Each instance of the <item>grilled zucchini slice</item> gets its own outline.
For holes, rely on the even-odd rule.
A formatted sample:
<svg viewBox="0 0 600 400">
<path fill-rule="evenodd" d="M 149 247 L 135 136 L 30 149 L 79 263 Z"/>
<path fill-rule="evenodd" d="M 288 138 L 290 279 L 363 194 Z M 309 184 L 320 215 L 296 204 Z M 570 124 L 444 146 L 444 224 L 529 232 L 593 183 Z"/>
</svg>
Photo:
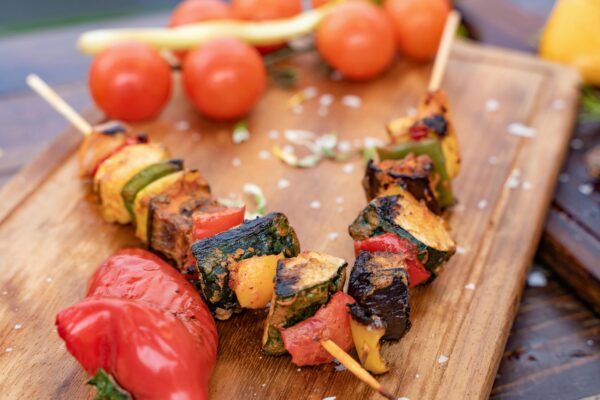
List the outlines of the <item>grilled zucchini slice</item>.
<svg viewBox="0 0 600 400">
<path fill-rule="evenodd" d="M 385 252 L 377 252 L 373 253 L 361 251 L 358 256 L 351 273 L 348 289 L 348 294 L 354 298 L 358 305 L 362 307 L 371 315 L 375 315 L 385 322 L 386 328 L 383 339 L 399 340 L 410 328 L 410 308 L 408 300 L 408 274 L 403 255 Z"/>
<path fill-rule="evenodd" d="M 229 275 L 231 270 L 239 261 L 256 256 L 275 255 L 282 253 L 284 257 L 292 257 L 297 255 L 300 250 L 300 246 L 296 234 L 285 215 L 280 213 L 272 213 L 263 217 L 248 221 L 241 225 L 219 234 L 199 241 L 192 245 L 192 252 L 196 260 L 196 265 L 199 272 L 201 289 L 207 304 L 217 319 L 224 320 L 229 319 L 232 313 L 242 311 L 234 291 L 229 286 Z"/>
<path fill-rule="evenodd" d="M 189 250 L 192 225 L 192 215 L 194 211 L 202 209 L 209 210 L 222 207 L 211 198 L 210 189 L 206 181 L 198 171 L 188 171 L 183 174 L 182 178 L 170 185 L 167 190 L 152 197 L 149 202 L 148 223 L 147 231 L 149 247 L 161 253 L 167 257 L 175 261 L 178 267 L 184 270 Z"/>
<path fill-rule="evenodd" d="M 169 154 L 165 147 L 158 144 L 147 143 L 127 146 L 109 158 L 101 164 L 94 177 L 94 189 L 98 193 L 101 205 L 101 212 L 105 220 L 109 222 L 117 222 L 123 224 L 131 222 L 131 217 L 125 205 L 121 192 L 126 183 L 135 175 L 147 167 L 153 164 L 169 158 Z"/>
<path fill-rule="evenodd" d="M 412 153 L 400 160 L 385 160 L 378 163 L 369 160 L 362 183 L 368 202 L 382 194 L 391 188 L 398 187 L 410 193 L 418 200 L 424 202 L 429 209 L 439 215 L 441 211 L 436 199 L 432 183 L 434 179 L 433 167 L 433 162 L 428 155 L 423 155 L 417 156 Z"/>
<path fill-rule="evenodd" d="M 167 191 L 168 188 L 176 182 L 180 180 L 184 175 L 184 171 L 179 171 L 165 176 L 153 182 L 141 190 L 136 196 L 134 202 L 134 208 L 136 224 L 136 230 L 135 235 L 146 244 L 148 241 L 148 237 L 147 233 L 148 223 L 149 204 L 151 199 L 155 196 Z"/>
<path fill-rule="evenodd" d="M 134 203 L 136 196 L 140 191 L 151 183 L 165 176 L 183 169 L 183 160 L 177 159 L 165 161 L 150 165 L 135 175 L 126 183 L 121 192 L 125 206 L 129 213 L 133 222 L 136 223 L 136 216 L 134 210 Z"/>
<path fill-rule="evenodd" d="M 297 257 L 278 261 L 275 282 L 275 289 L 265 326 L 263 337 L 263 350 L 269 355 L 277 355 L 286 353 L 280 330 L 294 325 L 314 315 L 321 305 L 327 303 L 332 295 L 343 288 L 347 263 L 344 259 L 321 253 L 309 252 L 301 252 Z"/>
<path fill-rule="evenodd" d="M 355 240 L 363 240 L 369 237 L 388 232 L 393 233 L 414 243 L 417 247 L 417 256 L 427 270 L 432 273 L 432 278 L 437 275 L 443 264 L 455 253 L 456 247 L 447 230 L 443 219 L 429 211 L 426 206 L 409 196 L 399 194 L 380 197 L 370 202 L 361 212 L 355 220 L 349 227 L 349 234 Z"/>
</svg>

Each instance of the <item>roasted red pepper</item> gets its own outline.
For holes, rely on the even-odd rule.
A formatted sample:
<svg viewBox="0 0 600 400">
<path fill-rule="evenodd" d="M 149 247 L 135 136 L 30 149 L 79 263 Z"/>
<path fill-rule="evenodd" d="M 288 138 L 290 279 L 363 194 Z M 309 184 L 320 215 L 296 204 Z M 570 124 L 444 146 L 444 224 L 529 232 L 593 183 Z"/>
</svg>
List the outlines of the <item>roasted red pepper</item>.
<svg viewBox="0 0 600 400">
<path fill-rule="evenodd" d="M 386 233 L 363 240 L 355 241 L 354 246 L 356 256 L 360 251 L 375 252 L 388 252 L 407 255 L 405 259 L 409 276 L 409 286 L 414 287 L 427 281 L 431 274 L 418 259 L 417 254 L 417 250 L 414 244 L 407 240 L 403 239 L 392 233 Z"/>
<path fill-rule="evenodd" d="M 216 327 L 208 309 L 192 286 L 180 273 L 153 254 L 141 249 L 126 249 L 118 252 L 106 260 L 93 275 L 88 286 L 88 299 L 60 313 L 56 321 L 59 334 L 65 341 L 69 350 L 89 373 L 95 373 L 101 367 L 114 377 L 118 384 L 138 399 L 161 399 L 178 398 L 189 399 L 206 399 L 208 381 L 216 360 L 217 344 Z"/>
<path fill-rule="evenodd" d="M 193 214 L 192 219 L 192 243 L 215 235 L 241 224 L 244 220 L 245 210 L 245 206 L 237 208 L 227 208 L 223 210 L 211 213 L 201 213 Z"/>
<path fill-rule="evenodd" d="M 332 296 L 328 304 L 319 309 L 313 316 L 299 323 L 281 331 L 285 349 L 291 354 L 293 364 L 300 366 L 315 365 L 332 362 L 334 358 L 321 345 L 322 341 L 330 339 L 345 351 L 349 351 L 353 347 L 353 342 L 350 324 L 350 318 L 346 305 L 355 303 L 352 297 L 342 292 L 338 292 Z"/>
</svg>

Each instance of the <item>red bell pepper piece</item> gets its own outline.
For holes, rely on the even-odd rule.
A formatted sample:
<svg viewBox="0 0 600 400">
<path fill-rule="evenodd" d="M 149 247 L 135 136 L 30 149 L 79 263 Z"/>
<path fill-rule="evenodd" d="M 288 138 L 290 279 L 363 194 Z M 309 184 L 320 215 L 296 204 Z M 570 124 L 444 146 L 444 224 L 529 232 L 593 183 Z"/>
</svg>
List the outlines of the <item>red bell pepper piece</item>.
<svg viewBox="0 0 600 400">
<path fill-rule="evenodd" d="M 373 252 L 389 252 L 399 254 L 403 254 L 406 256 L 405 260 L 409 276 L 409 287 L 414 287 L 427 281 L 431 274 L 418 259 L 416 246 L 408 240 L 403 239 L 392 233 L 385 233 L 363 240 L 355 241 L 354 246 L 356 256 L 360 251 Z"/>
<path fill-rule="evenodd" d="M 192 243 L 218 234 L 243 223 L 245 214 L 245 206 L 237 208 L 229 208 L 211 213 L 197 213 L 192 215 Z"/>
<path fill-rule="evenodd" d="M 141 249 L 124 249 L 108 258 L 95 272 L 90 280 L 87 293 L 88 299 L 58 314 L 56 322 L 59 334 L 65 340 L 68 349 L 90 374 L 103 367 L 119 384 L 137 399 L 152 399 L 173 398 L 182 393 L 184 399 L 207 398 L 208 379 L 216 362 L 217 342 L 216 326 L 208 309 L 191 284 L 177 271 L 153 254 Z"/>
<path fill-rule="evenodd" d="M 321 345 L 322 341 L 329 339 L 348 352 L 353 345 L 349 316 L 346 305 L 356 303 L 352 297 L 342 292 L 338 292 L 332 296 L 328 304 L 319 309 L 313 316 L 299 323 L 281 331 L 285 349 L 291 354 L 293 363 L 298 366 L 315 365 L 332 362 L 334 358 Z"/>
<path fill-rule="evenodd" d="M 60 312 L 55 320 L 59 335 L 65 342 L 68 350 L 80 363 L 88 373 L 94 374 L 100 367 L 113 376 L 119 385 L 128 392 L 137 400 L 163 399 L 182 400 L 208 399 L 208 377 L 210 372 L 205 363 L 200 344 L 188 331 L 181 321 L 170 313 L 129 300 L 110 298 L 88 298 L 77 304 Z"/>
</svg>

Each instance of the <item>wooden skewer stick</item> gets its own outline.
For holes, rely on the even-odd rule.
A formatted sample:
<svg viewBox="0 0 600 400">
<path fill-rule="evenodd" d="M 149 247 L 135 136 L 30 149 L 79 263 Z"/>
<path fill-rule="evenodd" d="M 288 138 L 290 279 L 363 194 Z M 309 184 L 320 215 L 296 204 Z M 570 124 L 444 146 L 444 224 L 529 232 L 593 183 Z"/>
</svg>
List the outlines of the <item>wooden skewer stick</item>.
<svg viewBox="0 0 600 400">
<path fill-rule="evenodd" d="M 38 76 L 34 74 L 29 74 L 26 79 L 27 84 L 37 93 L 43 98 L 58 112 L 62 115 L 84 135 L 88 135 L 93 131 L 93 127 L 76 111 L 67 103 L 45 82 Z"/>
<path fill-rule="evenodd" d="M 392 400 L 398 399 L 387 390 L 367 371 L 355 360 L 334 342 L 330 340 L 325 340 L 320 343 L 324 349 L 334 357 L 360 380 L 370 386 L 386 398 Z"/>
<path fill-rule="evenodd" d="M 445 24 L 443 33 L 437 53 L 433 68 L 433 69 L 428 88 L 429 92 L 438 90 L 440 87 L 449 57 L 451 46 L 461 19 L 460 13 L 456 10 L 453 10 L 448 16 Z"/>
</svg>

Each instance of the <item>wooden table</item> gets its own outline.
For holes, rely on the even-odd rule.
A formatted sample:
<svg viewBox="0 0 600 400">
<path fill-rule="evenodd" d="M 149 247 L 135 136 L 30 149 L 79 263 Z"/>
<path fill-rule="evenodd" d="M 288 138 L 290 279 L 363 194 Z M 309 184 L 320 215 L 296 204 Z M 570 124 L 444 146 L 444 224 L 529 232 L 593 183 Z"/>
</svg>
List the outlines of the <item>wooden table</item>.
<svg viewBox="0 0 600 400">
<path fill-rule="evenodd" d="M 577 399 L 600 394 L 600 319 L 542 266 L 541 271 L 548 276 L 548 286 L 526 289 L 521 305 L 491 397 L 505 399 Z M 27 72 L 36 72 L 55 86 L 64 97 L 80 111 L 90 107 L 90 100 L 85 82 L 89 59 L 78 54 L 73 45 L 78 32 L 99 26 L 162 25 L 166 19 L 166 14 L 151 14 L 139 17 L 49 30 L 0 39 L 0 58 L 6 61 L 0 64 L 0 147 L 2 151 L 0 159 L 0 185 L 7 181 L 22 165 L 30 160 L 66 126 L 65 122 L 51 111 L 45 103 L 30 92 L 23 82 Z M 483 42 L 531 51 L 531 44 L 527 41 L 542 25 L 547 8 L 539 6 L 534 11 L 525 9 L 505 0 L 463 0 L 460 4 L 465 14 L 473 24 Z"/>
</svg>

